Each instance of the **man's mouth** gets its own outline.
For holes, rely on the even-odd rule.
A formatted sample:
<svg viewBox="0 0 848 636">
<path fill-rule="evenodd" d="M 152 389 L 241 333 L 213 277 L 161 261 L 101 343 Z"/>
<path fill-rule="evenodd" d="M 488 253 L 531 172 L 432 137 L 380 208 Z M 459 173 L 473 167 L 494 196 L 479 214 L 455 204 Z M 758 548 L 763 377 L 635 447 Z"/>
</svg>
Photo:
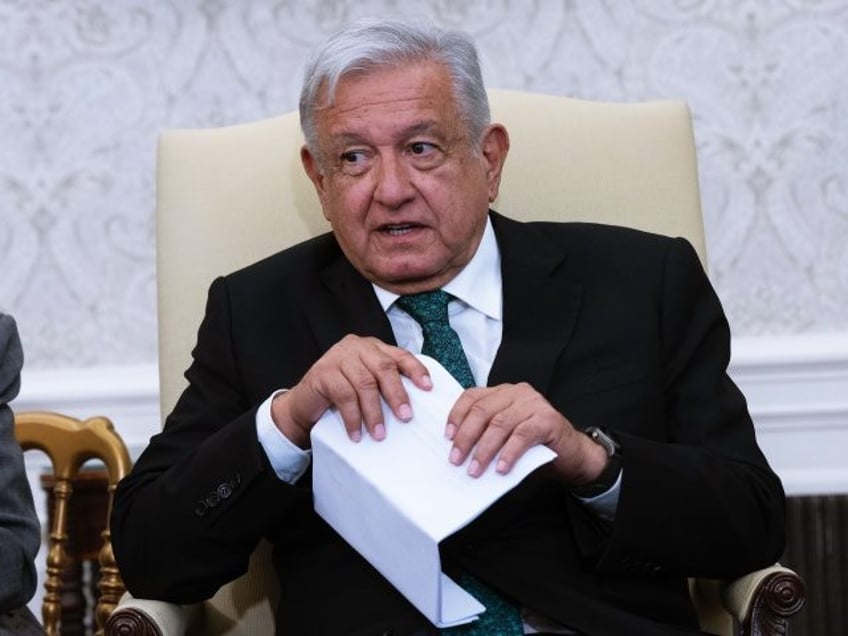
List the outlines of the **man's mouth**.
<svg viewBox="0 0 848 636">
<path fill-rule="evenodd" d="M 391 236 L 402 236 L 420 227 L 419 225 L 411 223 L 407 223 L 403 224 L 389 224 L 382 227 L 381 231 L 390 235 Z"/>
</svg>

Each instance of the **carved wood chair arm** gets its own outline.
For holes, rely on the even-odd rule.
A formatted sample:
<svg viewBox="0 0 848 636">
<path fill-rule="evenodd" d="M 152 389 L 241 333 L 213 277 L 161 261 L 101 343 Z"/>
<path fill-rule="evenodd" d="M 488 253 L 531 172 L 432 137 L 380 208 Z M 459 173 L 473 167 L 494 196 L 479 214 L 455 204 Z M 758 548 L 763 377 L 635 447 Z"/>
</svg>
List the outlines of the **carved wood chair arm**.
<svg viewBox="0 0 848 636">
<path fill-rule="evenodd" d="M 782 636 L 788 633 L 788 619 L 796 614 L 804 607 L 806 600 L 806 591 L 803 579 L 794 571 L 779 565 L 776 565 L 747 575 L 728 584 L 723 591 L 723 599 L 726 607 L 738 622 L 742 636 Z"/>
<path fill-rule="evenodd" d="M 106 622 L 105 629 L 105 636 L 176 636 L 185 634 L 191 619 L 197 610 L 197 606 L 185 606 L 159 601 L 133 598 L 128 592 L 122 598 L 116 609 L 112 613 Z"/>
</svg>

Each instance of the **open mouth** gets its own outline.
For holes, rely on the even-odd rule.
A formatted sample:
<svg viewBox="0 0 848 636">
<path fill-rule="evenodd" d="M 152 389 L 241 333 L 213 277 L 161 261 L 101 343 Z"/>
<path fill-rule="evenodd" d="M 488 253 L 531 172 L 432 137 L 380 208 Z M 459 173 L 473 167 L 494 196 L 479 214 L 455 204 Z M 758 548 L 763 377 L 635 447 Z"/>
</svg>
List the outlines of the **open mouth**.
<svg viewBox="0 0 848 636">
<path fill-rule="evenodd" d="M 402 236 L 411 232 L 421 227 L 420 225 L 411 223 L 405 224 L 391 224 L 381 227 L 381 232 L 385 233 L 391 236 Z"/>
</svg>

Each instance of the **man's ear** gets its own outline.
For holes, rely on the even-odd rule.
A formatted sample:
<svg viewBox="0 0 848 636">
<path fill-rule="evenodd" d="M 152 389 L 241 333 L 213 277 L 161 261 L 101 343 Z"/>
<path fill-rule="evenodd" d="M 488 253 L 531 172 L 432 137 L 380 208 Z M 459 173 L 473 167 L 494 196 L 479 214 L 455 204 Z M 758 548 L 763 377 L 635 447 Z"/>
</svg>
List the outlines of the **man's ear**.
<svg viewBox="0 0 848 636">
<path fill-rule="evenodd" d="M 306 145 L 303 145 L 300 152 L 302 164 L 307 175 L 314 186 L 319 198 L 323 206 L 324 198 L 324 181 L 325 177 L 319 165 L 319 161 Z"/>
<path fill-rule="evenodd" d="M 484 132 L 481 143 L 481 153 L 485 166 L 488 188 L 489 201 L 493 202 L 497 198 L 502 173 L 502 169 L 508 153 L 510 144 L 507 130 L 503 125 L 495 123 L 488 126 Z"/>
</svg>

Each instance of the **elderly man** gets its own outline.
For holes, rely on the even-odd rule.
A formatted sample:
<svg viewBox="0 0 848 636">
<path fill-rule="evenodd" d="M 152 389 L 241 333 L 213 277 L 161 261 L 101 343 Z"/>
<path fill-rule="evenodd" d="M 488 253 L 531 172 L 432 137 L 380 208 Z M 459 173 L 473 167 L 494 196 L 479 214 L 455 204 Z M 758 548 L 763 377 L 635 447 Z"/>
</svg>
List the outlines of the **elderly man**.
<svg viewBox="0 0 848 636">
<path fill-rule="evenodd" d="M 14 418 L 8 403 L 17 396 L 20 386 L 20 373 L 23 362 L 23 355 L 15 321 L 11 316 L 0 313 L 0 636 L 16 634 L 20 636 L 43 634 L 43 630 L 26 605 L 35 592 L 37 580 L 34 560 L 40 545 L 40 528 L 24 467 L 23 454 L 14 436 Z"/>
<path fill-rule="evenodd" d="M 783 491 L 757 446 L 744 399 L 728 377 L 729 331 L 718 301 L 688 242 L 623 229 L 582 224 L 517 223 L 491 210 L 510 143 L 504 126 L 491 123 L 475 48 L 464 35 L 421 25 L 385 21 L 355 24 L 332 37 L 309 64 L 299 106 L 306 143 L 301 157 L 333 231 L 213 282 L 183 396 L 116 495 L 112 530 L 116 554 L 128 588 L 137 595 L 184 603 L 202 599 L 245 570 L 249 555 L 262 536 L 271 539 L 282 588 L 277 627 L 285 635 L 435 634 L 439 632 L 313 512 L 311 498 L 309 430 L 328 408 L 337 407 L 352 444 L 366 436 L 386 438 L 381 398 L 401 421 L 413 417 L 401 375 L 426 391 L 433 384 L 414 352 L 437 356 L 466 388 L 443 425 L 453 446 L 444 461 L 466 466 L 472 478 L 489 469 L 505 474 L 528 448 L 541 443 L 557 456 L 442 546 L 443 565 L 489 607 L 478 622 L 447 633 L 486 635 L 537 633 L 680 634 L 698 631 L 685 577 L 732 577 L 777 560 L 783 548 Z M 214 506 L 205 497 L 224 484 Z"/>
</svg>

